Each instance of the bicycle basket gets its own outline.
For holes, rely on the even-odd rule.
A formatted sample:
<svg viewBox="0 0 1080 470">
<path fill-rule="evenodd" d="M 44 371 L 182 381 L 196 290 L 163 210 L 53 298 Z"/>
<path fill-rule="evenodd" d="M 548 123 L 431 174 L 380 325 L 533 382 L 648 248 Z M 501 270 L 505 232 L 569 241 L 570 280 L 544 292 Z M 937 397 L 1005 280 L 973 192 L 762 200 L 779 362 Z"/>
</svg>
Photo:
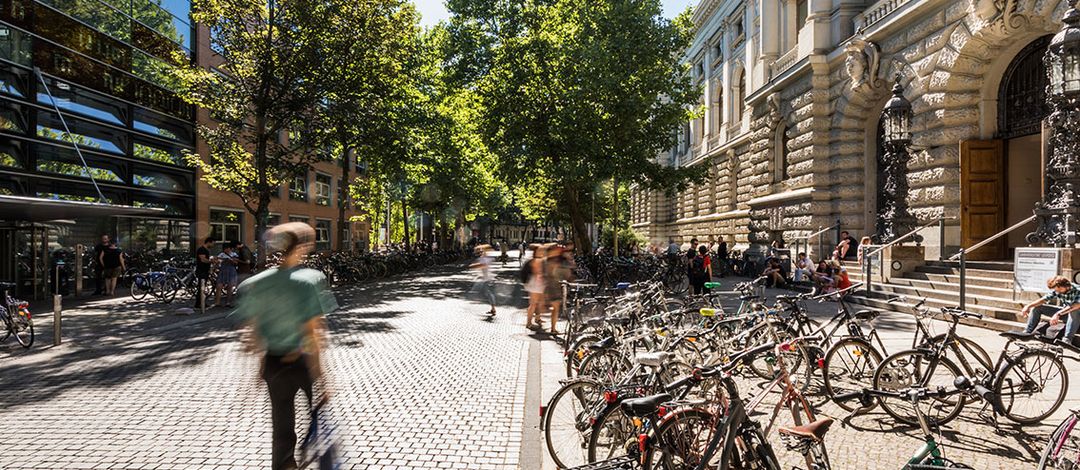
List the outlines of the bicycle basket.
<svg viewBox="0 0 1080 470">
<path fill-rule="evenodd" d="M 618 458 L 575 467 L 567 470 L 637 470 L 637 462 L 635 458 L 630 456 L 625 456 Z"/>
</svg>

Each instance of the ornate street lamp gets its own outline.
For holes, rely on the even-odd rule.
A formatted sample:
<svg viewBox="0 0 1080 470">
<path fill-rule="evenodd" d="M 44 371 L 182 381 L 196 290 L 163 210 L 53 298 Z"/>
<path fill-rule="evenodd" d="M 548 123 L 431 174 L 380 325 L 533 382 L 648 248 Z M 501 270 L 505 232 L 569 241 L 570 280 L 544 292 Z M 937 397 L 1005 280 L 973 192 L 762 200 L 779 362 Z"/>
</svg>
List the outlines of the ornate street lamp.
<svg viewBox="0 0 1080 470">
<path fill-rule="evenodd" d="M 908 211 L 907 198 L 909 190 L 907 180 L 907 167 L 910 157 L 908 148 L 911 143 L 911 122 L 913 113 L 911 104 L 904 96 L 899 74 L 898 74 L 892 91 L 893 96 L 887 103 L 882 113 L 881 119 L 883 131 L 883 140 L 882 144 L 884 152 L 882 159 L 885 167 L 880 169 L 884 177 L 884 183 L 879 189 L 878 197 L 881 202 L 877 220 L 877 235 L 881 243 L 888 243 L 905 234 L 913 228 L 914 219 Z"/>
<path fill-rule="evenodd" d="M 1080 12 L 1073 6 L 1065 13 L 1063 29 L 1050 41 L 1044 58 L 1049 80 L 1047 100 L 1051 113 L 1047 118 L 1051 133 L 1050 138 L 1051 155 L 1046 164 L 1045 172 L 1049 184 L 1041 202 L 1036 204 L 1035 212 L 1037 223 L 1036 230 L 1027 236 L 1027 241 L 1032 244 L 1045 244 L 1059 247 L 1076 245 L 1080 203 L 1075 192 L 1080 186 Z"/>
</svg>

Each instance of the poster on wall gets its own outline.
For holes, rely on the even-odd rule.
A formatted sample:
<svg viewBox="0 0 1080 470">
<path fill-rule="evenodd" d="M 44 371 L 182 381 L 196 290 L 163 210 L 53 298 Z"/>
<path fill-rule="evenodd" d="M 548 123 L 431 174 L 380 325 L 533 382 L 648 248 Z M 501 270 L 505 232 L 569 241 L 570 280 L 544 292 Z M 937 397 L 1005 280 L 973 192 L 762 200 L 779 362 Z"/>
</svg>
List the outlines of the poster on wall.
<svg viewBox="0 0 1080 470">
<path fill-rule="evenodd" d="M 1050 278 L 1059 274 L 1060 270 L 1060 250 L 1053 248 L 1016 248 L 1014 258 L 1014 291 L 1021 292 L 1034 292 L 1047 293 L 1046 281 Z"/>
</svg>

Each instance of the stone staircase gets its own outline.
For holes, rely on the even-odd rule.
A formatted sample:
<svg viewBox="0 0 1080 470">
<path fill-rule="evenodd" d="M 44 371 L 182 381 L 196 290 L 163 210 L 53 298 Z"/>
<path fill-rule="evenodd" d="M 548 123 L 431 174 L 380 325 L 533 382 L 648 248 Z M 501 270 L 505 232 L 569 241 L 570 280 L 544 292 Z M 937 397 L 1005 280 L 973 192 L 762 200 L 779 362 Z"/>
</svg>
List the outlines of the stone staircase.
<svg viewBox="0 0 1080 470">
<path fill-rule="evenodd" d="M 911 307 L 921 298 L 927 298 L 926 305 L 933 308 L 959 305 L 959 263 L 947 261 L 927 261 L 925 265 L 893 277 L 888 283 L 874 283 L 869 293 L 862 289 L 852 298 L 853 302 L 887 310 L 912 312 Z M 968 261 L 967 266 L 966 310 L 984 314 L 983 320 L 969 319 L 963 323 L 1002 331 L 1013 330 L 1021 328 L 1017 314 L 1025 303 L 1038 298 L 1035 293 L 1017 293 L 1014 300 L 1013 287 L 1013 262 L 990 262 Z M 849 276 L 853 282 L 863 282 L 862 270 L 856 271 L 849 269 Z M 888 302 L 898 296 L 906 297 Z"/>
</svg>

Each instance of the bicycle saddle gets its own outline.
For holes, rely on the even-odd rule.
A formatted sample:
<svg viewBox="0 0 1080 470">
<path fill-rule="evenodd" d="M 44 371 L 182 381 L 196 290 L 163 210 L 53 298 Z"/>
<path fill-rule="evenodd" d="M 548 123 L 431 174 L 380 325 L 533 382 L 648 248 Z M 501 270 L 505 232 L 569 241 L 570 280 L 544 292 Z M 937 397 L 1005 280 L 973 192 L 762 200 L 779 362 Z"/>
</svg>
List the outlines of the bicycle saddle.
<svg viewBox="0 0 1080 470">
<path fill-rule="evenodd" d="M 667 352 L 650 352 L 648 353 L 640 353 L 635 356 L 635 362 L 642 365 L 650 367 L 660 367 L 670 361 L 675 355 Z"/>
<path fill-rule="evenodd" d="M 1020 331 L 1005 331 L 1007 332 L 1002 332 L 998 335 L 1011 340 L 1018 340 L 1020 341 L 1035 340 L 1037 336 L 1033 333 L 1028 333 Z"/>
<path fill-rule="evenodd" d="M 778 433 L 782 435 L 786 435 L 811 439 L 818 442 L 821 442 L 833 422 L 832 418 L 824 418 L 806 425 L 798 426 L 783 426 L 778 429 Z"/>
<path fill-rule="evenodd" d="M 881 311 L 869 310 L 861 310 L 856 312 L 853 316 L 856 320 L 868 321 L 876 319 L 880 315 Z"/>
<path fill-rule="evenodd" d="M 588 349 L 593 350 L 598 350 L 609 349 L 615 345 L 615 337 L 608 337 L 600 341 L 592 343 L 588 345 Z"/>
<path fill-rule="evenodd" d="M 638 398 L 628 399 L 621 402 L 620 406 L 624 413 L 630 416 L 643 417 L 655 413 L 661 404 L 672 400 L 672 396 L 666 393 L 665 393 Z"/>
</svg>

